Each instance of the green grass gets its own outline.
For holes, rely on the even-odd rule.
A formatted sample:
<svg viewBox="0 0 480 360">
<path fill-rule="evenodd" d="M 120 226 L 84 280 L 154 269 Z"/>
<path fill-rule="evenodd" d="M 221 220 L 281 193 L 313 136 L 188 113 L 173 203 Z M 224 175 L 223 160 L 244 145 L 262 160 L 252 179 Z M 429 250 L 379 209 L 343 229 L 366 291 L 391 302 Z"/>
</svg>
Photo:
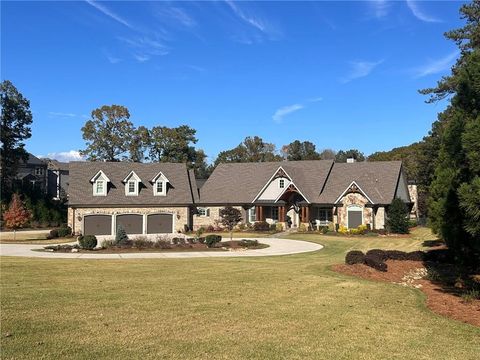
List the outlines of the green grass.
<svg viewBox="0 0 480 360">
<path fill-rule="evenodd" d="M 131 260 L 55 260 L 49 259 L 1 258 L 1 330 L 2 359 L 60 358 L 65 359 L 91 359 L 104 358 L 127 359 L 364 359 L 476 359 L 480 350 L 480 328 L 465 324 L 436 315 L 425 308 L 423 292 L 391 284 L 367 281 L 342 275 L 329 270 L 331 264 L 342 262 L 346 251 L 351 248 L 365 249 L 375 247 L 406 249 L 421 249 L 421 235 L 416 233 L 410 238 L 342 238 L 317 235 L 294 235 L 324 244 L 324 250 L 313 253 L 279 257 L 245 258 Z"/>
</svg>

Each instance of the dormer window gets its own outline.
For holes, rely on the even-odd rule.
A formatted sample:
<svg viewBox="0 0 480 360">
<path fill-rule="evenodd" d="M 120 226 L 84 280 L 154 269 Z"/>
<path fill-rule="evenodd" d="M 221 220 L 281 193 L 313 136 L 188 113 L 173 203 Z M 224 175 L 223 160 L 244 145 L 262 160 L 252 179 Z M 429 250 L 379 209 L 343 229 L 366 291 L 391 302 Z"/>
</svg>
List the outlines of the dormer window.
<svg viewBox="0 0 480 360">
<path fill-rule="evenodd" d="M 108 182 L 110 182 L 110 180 L 101 170 L 89 181 L 92 183 L 93 187 L 93 195 L 96 196 L 106 196 L 107 194 L 107 190 Z"/>
<path fill-rule="evenodd" d="M 153 186 L 153 190 L 154 196 L 166 196 L 167 194 L 167 184 L 170 182 L 162 172 L 159 172 L 151 181 L 151 182 Z"/>
<path fill-rule="evenodd" d="M 133 171 L 131 171 L 123 181 L 125 184 L 125 195 L 128 196 L 138 196 L 139 190 L 139 185 L 141 182 L 141 180 L 137 174 Z"/>
</svg>

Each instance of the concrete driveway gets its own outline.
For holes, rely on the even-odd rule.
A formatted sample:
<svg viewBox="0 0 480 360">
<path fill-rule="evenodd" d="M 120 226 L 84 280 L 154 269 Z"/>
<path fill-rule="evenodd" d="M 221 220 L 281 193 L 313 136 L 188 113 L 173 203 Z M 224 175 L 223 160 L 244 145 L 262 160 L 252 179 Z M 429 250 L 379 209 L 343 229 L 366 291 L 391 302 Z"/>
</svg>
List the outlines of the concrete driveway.
<svg viewBox="0 0 480 360">
<path fill-rule="evenodd" d="M 0 244 L 0 256 L 6 256 L 29 257 L 41 258 L 74 259 L 137 259 L 146 258 L 150 259 L 159 258 L 194 258 L 217 257 L 250 257 L 271 256 L 295 254 L 316 251 L 322 249 L 322 245 L 316 244 L 311 242 L 296 240 L 290 240 L 278 238 L 256 238 L 260 242 L 269 245 L 268 248 L 252 250 L 238 251 L 219 251 L 179 252 L 145 252 L 133 253 L 111 254 L 77 253 L 62 253 L 31 251 L 37 249 L 43 249 L 44 245 L 12 244 Z"/>
</svg>

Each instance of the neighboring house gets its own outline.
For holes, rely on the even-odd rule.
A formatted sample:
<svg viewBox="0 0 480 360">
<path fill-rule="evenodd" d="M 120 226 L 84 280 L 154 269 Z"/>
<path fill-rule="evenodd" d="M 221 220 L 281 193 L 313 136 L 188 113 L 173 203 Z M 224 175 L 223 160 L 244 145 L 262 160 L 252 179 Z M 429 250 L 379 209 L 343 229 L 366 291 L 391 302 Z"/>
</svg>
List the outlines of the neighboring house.
<svg viewBox="0 0 480 360">
<path fill-rule="evenodd" d="M 31 186 L 39 189 L 41 192 L 46 193 L 47 191 L 47 184 L 48 180 L 47 169 L 47 164 L 43 161 L 32 154 L 28 153 L 28 158 L 26 162 L 21 160 L 18 166 L 17 180 L 22 182 L 24 186 Z"/>
<path fill-rule="evenodd" d="M 241 210 L 243 217 L 248 224 L 258 221 L 265 221 L 271 224 L 279 223 L 282 228 L 297 227 L 301 224 L 314 227 L 327 226 L 337 230 L 339 226 L 355 228 L 362 224 L 372 229 L 383 229 L 386 221 L 386 208 L 396 196 L 412 206 L 405 176 L 400 161 L 382 162 L 359 162 L 337 163 L 327 160 L 317 161 L 295 161 L 260 163 L 238 163 L 220 164 L 201 188 L 199 210 L 194 219 L 194 228 L 205 226 L 215 226 L 219 221 L 219 210 L 226 205 L 234 206 Z"/>
<path fill-rule="evenodd" d="M 52 196 L 54 200 L 66 199 L 68 193 L 69 171 L 69 163 L 61 162 L 54 160 L 46 159 L 44 160 L 47 164 L 47 193 Z"/>
<path fill-rule="evenodd" d="M 198 192 L 194 174 L 192 170 L 188 170 L 185 164 L 163 163 L 100 162 L 70 162 L 70 173 L 68 223 L 74 233 L 101 235 L 115 235 L 119 225 L 123 226 L 128 234 L 144 234 L 144 235 L 181 232 L 193 227 L 193 215 L 195 211 L 195 205 L 198 201 Z"/>
</svg>

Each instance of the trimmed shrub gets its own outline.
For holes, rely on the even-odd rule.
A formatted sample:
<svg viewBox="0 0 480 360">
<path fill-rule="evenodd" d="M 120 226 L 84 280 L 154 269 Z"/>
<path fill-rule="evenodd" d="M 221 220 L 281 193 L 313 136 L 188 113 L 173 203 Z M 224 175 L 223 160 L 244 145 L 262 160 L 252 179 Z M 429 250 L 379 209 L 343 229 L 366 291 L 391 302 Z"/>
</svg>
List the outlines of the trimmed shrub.
<svg viewBox="0 0 480 360">
<path fill-rule="evenodd" d="M 132 246 L 139 249 L 148 248 L 154 247 L 153 246 L 153 242 L 147 239 L 147 237 L 143 236 L 141 236 L 134 239 L 133 242 Z"/>
<path fill-rule="evenodd" d="M 366 256 L 374 257 L 381 261 L 387 260 L 387 258 L 388 258 L 385 250 L 377 249 L 374 249 L 367 251 Z"/>
<path fill-rule="evenodd" d="M 270 231 L 276 231 L 277 229 L 277 224 L 270 224 Z"/>
<path fill-rule="evenodd" d="M 179 245 L 181 246 L 186 245 L 186 242 L 184 238 L 178 237 L 176 237 L 172 239 L 172 243 L 175 245 Z"/>
<path fill-rule="evenodd" d="M 321 226 L 323 227 L 319 227 L 321 228 L 319 229 L 322 234 L 327 234 L 329 231 L 329 227 L 327 226 Z"/>
<path fill-rule="evenodd" d="M 414 251 L 406 254 L 407 256 L 406 260 L 417 261 L 423 261 L 425 256 L 425 253 L 422 251 Z"/>
<path fill-rule="evenodd" d="M 365 257 L 365 264 L 379 271 L 386 272 L 388 268 L 387 264 L 380 259 L 379 260 L 378 256 L 372 255 L 368 255 L 368 252 L 367 255 Z"/>
<path fill-rule="evenodd" d="M 387 259 L 394 260 L 407 260 L 407 253 L 403 251 L 395 250 L 386 250 L 385 253 Z"/>
<path fill-rule="evenodd" d="M 116 245 L 114 240 L 104 240 L 103 242 L 102 240 L 101 247 L 105 249 L 111 248 L 116 246 L 114 245 Z"/>
<path fill-rule="evenodd" d="M 241 239 L 238 243 L 239 246 L 244 247 L 250 248 L 251 247 L 255 247 L 259 245 L 259 244 L 258 240 Z"/>
<path fill-rule="evenodd" d="M 399 198 L 395 198 L 392 202 L 388 208 L 387 213 L 387 227 L 391 233 L 401 234 L 405 234 L 409 233 L 409 221 L 408 216 L 409 212 L 407 207 L 404 201 Z"/>
<path fill-rule="evenodd" d="M 205 238 L 205 242 L 207 246 L 207 247 L 211 248 L 215 247 L 217 243 L 219 243 L 222 239 L 223 238 L 219 235 L 207 235 Z"/>
<path fill-rule="evenodd" d="M 52 229 L 51 231 L 50 229 L 49 236 L 52 240 L 52 238 L 57 238 L 59 237 L 59 233 L 58 230 L 54 229 Z"/>
<path fill-rule="evenodd" d="M 275 231 L 279 232 L 283 231 L 283 224 L 281 223 L 276 223 L 276 226 Z"/>
<path fill-rule="evenodd" d="M 116 244 L 121 245 L 125 245 L 128 241 L 129 239 L 125 229 L 124 228 L 121 224 L 117 227 L 117 232 L 115 238 L 115 240 Z"/>
<path fill-rule="evenodd" d="M 452 263 L 454 262 L 454 258 L 451 252 L 447 249 L 437 249 L 439 250 L 434 250 L 426 251 L 424 256 L 424 260 L 429 261 L 435 262 Z"/>
<path fill-rule="evenodd" d="M 162 239 L 158 239 L 153 243 L 153 247 L 159 249 L 170 249 L 172 248 L 171 243 L 167 240 Z"/>
<path fill-rule="evenodd" d="M 265 221 L 261 221 L 259 222 L 255 222 L 253 226 L 254 231 L 268 231 L 270 229 L 270 225 L 266 222 Z"/>
<path fill-rule="evenodd" d="M 95 248 L 97 245 L 97 240 L 95 236 L 93 235 L 84 235 L 86 236 L 81 236 L 78 238 L 79 244 L 82 249 L 87 249 L 91 250 Z"/>
<path fill-rule="evenodd" d="M 58 235 L 59 237 L 63 237 L 70 236 L 72 233 L 72 229 L 70 227 L 66 226 L 64 227 L 60 227 L 58 230 Z"/>
<path fill-rule="evenodd" d="M 359 251 L 349 251 L 346 255 L 345 259 L 345 263 L 349 265 L 358 264 L 364 264 L 365 262 L 365 255 L 363 252 Z"/>
</svg>

